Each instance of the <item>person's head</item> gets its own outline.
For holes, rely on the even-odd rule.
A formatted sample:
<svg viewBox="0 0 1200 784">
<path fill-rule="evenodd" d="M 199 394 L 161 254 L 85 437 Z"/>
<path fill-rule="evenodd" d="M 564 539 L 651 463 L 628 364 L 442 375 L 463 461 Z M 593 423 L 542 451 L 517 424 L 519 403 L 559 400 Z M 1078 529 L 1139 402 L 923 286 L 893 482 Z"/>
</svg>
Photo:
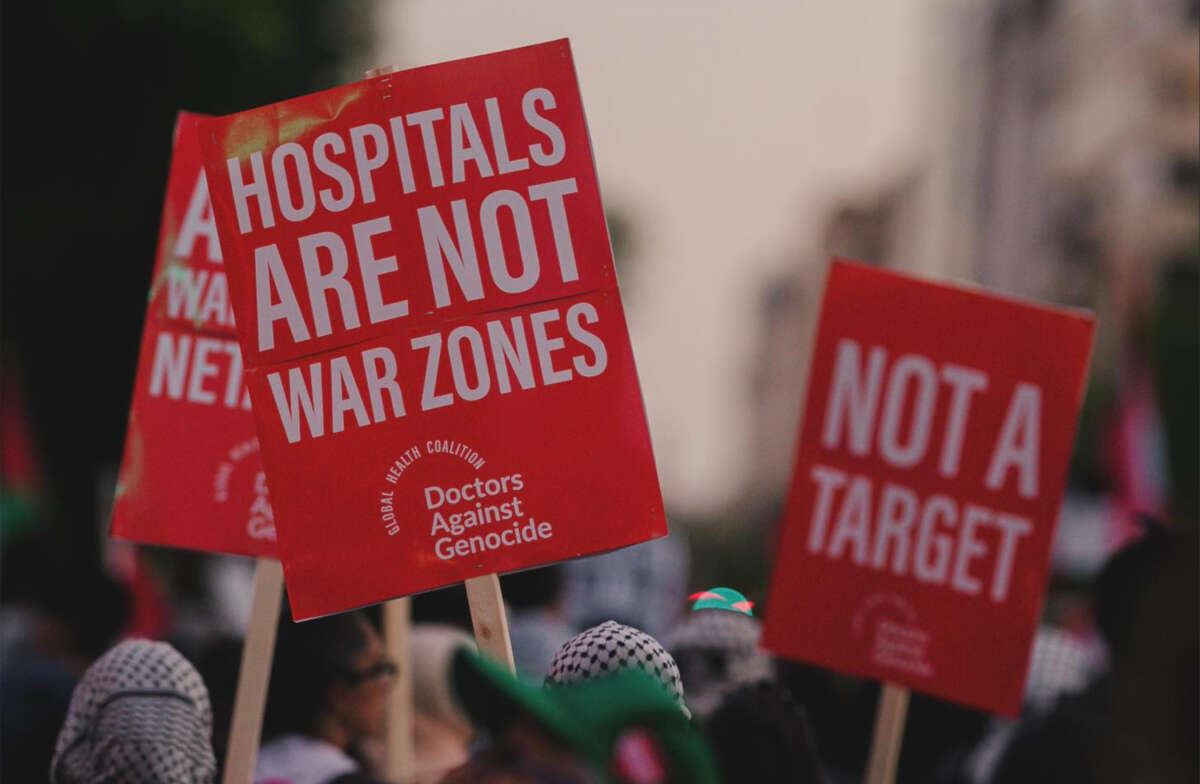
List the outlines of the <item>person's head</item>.
<svg viewBox="0 0 1200 784">
<path fill-rule="evenodd" d="M 51 762 L 50 776 L 53 784 L 100 784 L 104 782 L 135 782 L 139 784 L 205 784 L 214 780 L 216 769 L 211 740 L 212 716 L 207 690 L 196 669 L 177 651 L 166 643 L 132 639 L 118 645 L 91 665 L 77 686 Z"/>
<path fill-rule="evenodd" d="M 454 657 L 454 681 L 456 692 L 467 714 L 491 742 L 465 766 L 446 779 L 446 784 L 473 782 L 497 784 L 715 784 L 715 769 L 703 738 L 653 676 L 638 669 L 622 669 L 606 676 L 557 686 L 537 687 L 524 683 L 487 658 L 461 650 Z"/>
<path fill-rule="evenodd" d="M 1171 780 L 1195 780 L 1195 739 L 1200 733 L 1200 681 L 1200 627 L 1200 594 L 1196 589 L 1200 567 L 1200 544 L 1192 527 L 1152 525 L 1143 538 L 1118 551 L 1104 567 L 1095 587 L 1096 617 L 1111 654 L 1110 678 L 1124 724 L 1138 737 L 1139 747 L 1175 773 Z"/>
<path fill-rule="evenodd" d="M 583 631 L 563 644 L 552 660 L 546 679 L 546 685 L 564 685 L 602 678 L 623 670 L 641 670 L 651 675 L 676 702 L 686 717 L 691 715 L 685 705 L 683 685 L 678 667 L 674 659 L 658 641 L 643 631 L 610 620 Z"/>
<path fill-rule="evenodd" d="M 763 784 L 819 784 L 824 778 L 814 739 L 805 713 L 785 688 L 771 681 L 760 681 L 742 685 L 727 694 L 706 724 L 706 735 L 726 781 L 751 781 Z"/>
<path fill-rule="evenodd" d="M 1105 563 L 1093 586 L 1093 600 L 1097 625 L 1113 659 L 1120 660 L 1127 656 L 1137 637 L 1135 630 L 1139 617 L 1145 613 L 1162 611 L 1146 599 L 1154 585 L 1156 573 L 1169 556 L 1173 547 L 1179 546 L 1177 535 L 1157 522 L 1146 521 L 1146 533 L 1114 553 Z"/>
<path fill-rule="evenodd" d="M 292 733 L 322 738 L 343 748 L 381 732 L 385 715 L 386 695 L 394 679 L 396 667 L 386 656 L 380 635 L 361 612 L 350 612 L 296 624 L 285 613 L 278 630 L 264 725 L 264 736 L 268 738 Z"/>
<path fill-rule="evenodd" d="M 414 771 L 419 781 L 441 780 L 441 775 L 467 760 L 474 733 L 469 719 L 460 706 L 454 694 L 452 680 L 452 664 L 455 652 L 461 648 L 476 650 L 472 637 L 456 627 L 440 624 L 419 623 L 412 626 L 410 638 L 410 657 L 412 677 L 413 727 L 415 757 L 413 761 Z"/>
<path fill-rule="evenodd" d="M 416 714 L 466 734 L 470 732 L 469 722 L 453 695 L 452 680 L 452 664 L 455 652 L 461 648 L 475 650 L 475 642 L 468 634 L 453 626 L 438 624 L 414 624 L 411 629 L 410 656 L 413 678 L 413 701 Z"/>
<path fill-rule="evenodd" d="M 741 684 L 771 678 L 773 671 L 771 660 L 758 646 L 762 625 L 753 615 L 750 604 L 741 594 L 726 588 L 717 588 L 693 595 L 694 610 L 664 638 L 664 644 L 677 662 L 681 676 L 688 686 L 688 704 L 700 719 L 709 716 L 727 693 Z"/>
</svg>

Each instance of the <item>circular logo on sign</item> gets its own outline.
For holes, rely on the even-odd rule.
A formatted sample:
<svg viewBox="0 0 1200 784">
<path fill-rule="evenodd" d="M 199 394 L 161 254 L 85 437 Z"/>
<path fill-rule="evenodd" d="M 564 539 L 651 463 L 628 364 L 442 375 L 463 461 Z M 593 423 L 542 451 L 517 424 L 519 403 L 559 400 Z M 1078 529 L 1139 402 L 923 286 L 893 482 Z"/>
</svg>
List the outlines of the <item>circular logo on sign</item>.
<svg viewBox="0 0 1200 784">
<path fill-rule="evenodd" d="M 257 438 L 252 438 L 237 443 L 230 448 L 216 470 L 213 481 L 213 501 L 221 505 L 232 504 L 245 505 L 245 530 L 248 537 L 257 540 L 276 541 L 273 511 L 270 503 L 265 474 L 262 469 Z"/>
</svg>

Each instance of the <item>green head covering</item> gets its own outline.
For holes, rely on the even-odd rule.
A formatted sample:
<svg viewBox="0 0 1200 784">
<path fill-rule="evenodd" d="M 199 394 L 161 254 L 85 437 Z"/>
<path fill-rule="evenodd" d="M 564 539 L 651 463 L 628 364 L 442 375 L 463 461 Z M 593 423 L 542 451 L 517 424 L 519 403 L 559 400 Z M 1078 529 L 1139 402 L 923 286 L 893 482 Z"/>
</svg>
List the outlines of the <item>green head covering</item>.
<svg viewBox="0 0 1200 784">
<path fill-rule="evenodd" d="M 492 660 L 461 648 L 453 660 L 454 689 L 462 706 L 474 723 L 497 735 L 518 720 L 524 720 L 564 743 L 592 765 L 606 782 L 654 781 L 663 784 L 718 784 L 716 769 L 704 739 L 657 680 L 641 670 L 626 669 L 602 678 L 561 685 L 539 687 L 521 681 Z M 659 764 L 663 775 L 658 778 L 623 777 L 620 771 L 629 765 L 629 756 L 640 757 L 642 773 L 647 752 L 652 759 L 650 767 Z"/>
<path fill-rule="evenodd" d="M 693 594 L 689 597 L 689 601 L 693 601 L 692 611 L 706 609 L 718 609 L 736 612 L 753 617 L 753 602 L 749 601 L 741 592 L 725 587 L 717 587 Z"/>
</svg>

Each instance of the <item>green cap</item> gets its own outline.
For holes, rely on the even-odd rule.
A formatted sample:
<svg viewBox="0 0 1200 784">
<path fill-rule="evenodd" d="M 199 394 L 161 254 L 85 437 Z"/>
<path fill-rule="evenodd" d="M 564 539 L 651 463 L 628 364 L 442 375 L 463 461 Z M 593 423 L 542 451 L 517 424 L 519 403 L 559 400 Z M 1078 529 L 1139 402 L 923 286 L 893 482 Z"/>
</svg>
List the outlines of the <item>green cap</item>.
<svg viewBox="0 0 1200 784">
<path fill-rule="evenodd" d="M 474 723 L 497 735 L 520 718 L 554 736 L 589 762 L 610 782 L 658 781 L 662 784 L 717 784 L 718 779 L 712 759 L 704 739 L 654 677 L 640 670 L 626 669 L 605 677 L 564 685 L 533 686 L 518 679 L 494 661 L 463 648 L 456 652 L 453 664 L 454 687 L 460 703 Z M 623 757 L 648 745 L 659 754 L 664 776 L 657 778 L 622 777 Z"/>
<path fill-rule="evenodd" d="M 689 600 L 694 602 L 691 610 L 695 611 L 705 609 L 718 609 L 736 612 L 749 616 L 753 616 L 752 610 L 754 603 L 750 601 L 741 593 L 733 589 L 724 587 L 716 587 L 705 591 L 701 591 L 689 596 Z"/>
</svg>

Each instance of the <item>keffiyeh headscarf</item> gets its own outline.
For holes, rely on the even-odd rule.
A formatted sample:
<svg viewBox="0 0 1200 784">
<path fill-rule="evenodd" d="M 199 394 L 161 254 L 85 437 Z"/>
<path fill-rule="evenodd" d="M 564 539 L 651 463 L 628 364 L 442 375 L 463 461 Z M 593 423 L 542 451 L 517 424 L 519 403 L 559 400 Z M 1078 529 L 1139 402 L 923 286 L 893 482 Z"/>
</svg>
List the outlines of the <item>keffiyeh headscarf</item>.
<svg viewBox="0 0 1200 784">
<path fill-rule="evenodd" d="M 610 620 L 586 630 L 564 643 L 552 660 L 546 680 L 547 684 L 560 685 L 611 675 L 621 669 L 640 669 L 654 676 L 676 700 L 685 713 L 683 688 L 679 670 L 673 658 L 658 641 L 643 631 Z"/>
<path fill-rule="evenodd" d="M 75 689 L 65 723 L 59 735 L 50 771 L 52 784 L 97 784 L 101 782 L 119 782 L 123 784 L 207 784 L 215 779 L 216 765 L 211 743 L 212 715 L 208 692 L 197 670 L 169 644 L 144 640 L 123 641 L 91 665 Z"/>
<path fill-rule="evenodd" d="M 702 719 L 715 710 L 724 696 L 739 685 L 773 677 L 771 658 L 758 647 L 761 625 L 757 619 L 740 610 L 702 608 L 690 613 L 686 619 L 664 638 L 664 644 L 675 658 L 688 684 L 689 705 Z"/>
</svg>

